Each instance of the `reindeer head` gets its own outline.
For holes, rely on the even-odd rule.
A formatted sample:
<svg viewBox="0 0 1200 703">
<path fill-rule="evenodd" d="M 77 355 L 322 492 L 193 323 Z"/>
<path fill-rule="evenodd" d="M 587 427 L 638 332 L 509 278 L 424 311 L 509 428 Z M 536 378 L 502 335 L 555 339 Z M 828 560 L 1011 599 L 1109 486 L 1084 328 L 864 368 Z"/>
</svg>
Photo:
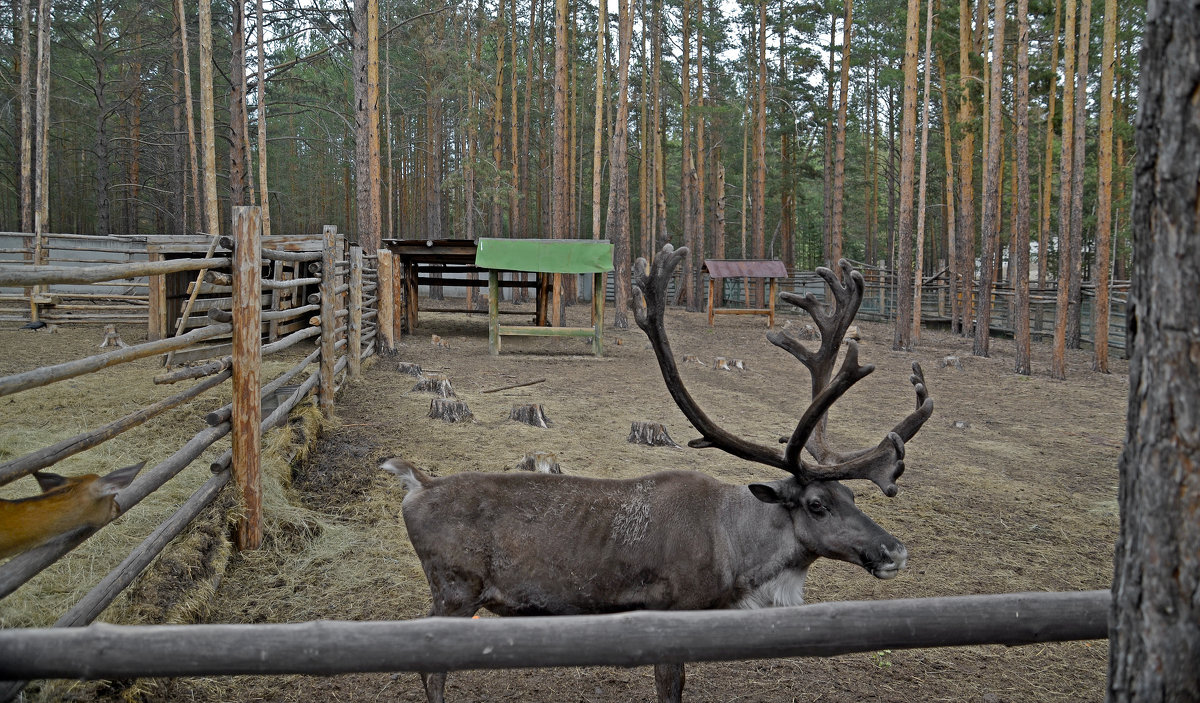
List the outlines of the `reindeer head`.
<svg viewBox="0 0 1200 703">
<path fill-rule="evenodd" d="M 828 267 L 816 270 L 832 290 L 835 303 L 827 308 L 811 295 L 782 294 L 780 298 L 810 313 L 822 338 L 816 352 L 785 331 L 768 333 L 768 341 L 790 353 L 811 371 L 812 399 L 789 437 L 780 438 L 784 451 L 750 442 L 721 428 L 699 407 L 682 382 L 666 335 L 664 317 L 667 284 L 675 267 L 688 250 L 667 244 L 651 267 L 639 258 L 633 277 L 636 322 L 649 337 L 667 386 L 675 402 L 702 436 L 687 443 L 692 448 L 718 448 L 737 457 L 790 472 L 791 478 L 748 486 L 752 495 L 762 502 L 781 505 L 792 521 L 798 543 L 811 554 L 858 564 L 880 578 L 893 578 L 905 565 L 907 553 L 903 545 L 854 506 L 853 493 L 838 481 L 854 479 L 870 479 L 889 497 L 897 495 L 896 481 L 904 471 L 904 443 L 912 438 L 932 413 L 934 403 L 927 393 L 921 368 L 914 361 L 910 378 L 916 393 L 916 409 L 892 429 L 877 446 L 846 453 L 835 452 L 825 442 L 824 431 L 828 409 L 857 382 L 874 371 L 873 365 L 859 365 L 857 342 L 849 341 L 841 365 L 834 371 L 840 345 L 861 304 L 865 281 L 845 260 L 840 261 L 841 280 Z M 813 458 L 811 462 L 800 456 L 805 448 Z"/>
</svg>

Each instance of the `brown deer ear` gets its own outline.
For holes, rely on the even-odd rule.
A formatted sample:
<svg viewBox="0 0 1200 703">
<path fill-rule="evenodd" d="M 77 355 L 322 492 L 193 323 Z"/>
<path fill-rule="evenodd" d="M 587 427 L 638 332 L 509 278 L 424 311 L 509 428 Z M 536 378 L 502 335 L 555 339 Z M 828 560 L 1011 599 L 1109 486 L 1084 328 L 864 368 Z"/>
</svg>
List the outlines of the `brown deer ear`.
<svg viewBox="0 0 1200 703">
<path fill-rule="evenodd" d="M 111 472 L 96 482 L 98 496 L 110 495 L 114 495 L 130 484 L 137 474 L 144 467 L 145 462 L 130 466 Z"/>
<path fill-rule="evenodd" d="M 44 493 L 64 485 L 68 482 L 67 478 L 57 474 L 45 472 L 35 472 L 33 475 L 37 481 L 41 490 Z"/>
<path fill-rule="evenodd" d="M 797 503 L 796 497 L 790 488 L 791 479 L 783 479 L 767 483 L 759 483 L 749 484 L 748 488 L 757 499 L 765 503 L 776 504 L 781 504 L 785 507 L 790 508 L 794 507 Z"/>
</svg>

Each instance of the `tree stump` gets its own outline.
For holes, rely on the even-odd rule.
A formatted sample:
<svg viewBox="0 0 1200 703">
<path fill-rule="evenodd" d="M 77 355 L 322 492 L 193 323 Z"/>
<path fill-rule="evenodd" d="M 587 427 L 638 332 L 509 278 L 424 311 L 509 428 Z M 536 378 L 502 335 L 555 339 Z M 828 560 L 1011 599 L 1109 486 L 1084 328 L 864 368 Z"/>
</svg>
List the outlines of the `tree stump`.
<svg viewBox="0 0 1200 703">
<path fill-rule="evenodd" d="M 418 377 L 424 376 L 421 368 L 418 364 L 406 362 L 400 362 L 397 367 L 397 370 L 401 373 Z"/>
<path fill-rule="evenodd" d="M 633 421 L 626 442 L 651 446 L 665 446 L 679 448 L 681 447 L 671 439 L 664 425 L 660 423 Z"/>
<path fill-rule="evenodd" d="M 721 357 L 716 357 L 714 361 L 714 368 L 717 370 L 730 371 L 735 369 L 740 370 L 745 370 L 745 364 L 741 359 L 737 359 Z"/>
<path fill-rule="evenodd" d="M 558 462 L 555 454 L 546 452 L 530 452 L 525 455 L 522 460 L 513 467 L 516 470 L 530 471 L 540 473 L 559 474 L 563 473 Z"/>
<path fill-rule="evenodd" d="M 431 402 L 428 417 L 453 423 L 470 420 L 473 416 L 466 403 L 458 399 L 440 398 L 434 398 Z"/>
<path fill-rule="evenodd" d="M 548 428 L 551 424 L 545 413 L 544 407 L 539 404 L 514 405 L 510 413 L 510 419 L 524 423 L 535 427 Z"/>
<path fill-rule="evenodd" d="M 433 393 L 437 395 L 441 398 L 450 398 L 457 397 L 448 378 L 438 376 L 420 376 L 411 391 L 420 392 Z"/>
<path fill-rule="evenodd" d="M 953 367 L 959 370 L 963 370 L 963 365 L 958 356 L 950 355 L 942 358 L 939 362 L 939 368 Z"/>
<path fill-rule="evenodd" d="M 120 348 L 124 348 L 128 346 L 121 338 L 116 329 L 116 325 L 106 325 L 105 332 L 105 337 L 99 348 L 113 347 Z"/>
</svg>

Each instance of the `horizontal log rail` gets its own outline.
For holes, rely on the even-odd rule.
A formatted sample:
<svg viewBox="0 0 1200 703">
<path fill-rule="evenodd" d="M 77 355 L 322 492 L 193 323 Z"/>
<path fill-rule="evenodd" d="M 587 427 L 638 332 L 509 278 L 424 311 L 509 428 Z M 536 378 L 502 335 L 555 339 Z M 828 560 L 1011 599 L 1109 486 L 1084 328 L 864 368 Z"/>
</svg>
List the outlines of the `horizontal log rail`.
<svg viewBox="0 0 1200 703">
<path fill-rule="evenodd" d="M 52 465 L 64 459 L 96 446 L 164 412 L 180 405 L 219 385 L 231 377 L 231 372 L 226 369 L 186 390 L 168 397 L 98 428 L 84 432 L 50 446 L 4 463 L 0 465 L 0 485 L 6 484 L 32 472 Z"/>
<path fill-rule="evenodd" d="M 85 284 L 122 279 L 214 268 L 229 268 L 231 260 L 227 258 L 209 259 L 177 259 L 154 262 L 137 262 L 99 266 L 75 267 L 60 267 L 29 265 L 21 265 L 17 268 L 5 268 L 0 264 L 0 286 L 7 287 L 64 284 Z"/>
<path fill-rule="evenodd" d="M 660 663 L 835 655 L 878 650 L 990 644 L 1012 645 L 1107 638 L 1111 593 L 1103 590 L 1066 593 L 1026 593 L 873 601 L 849 601 L 747 611 L 639 612 L 590 616 L 467 619 L 431 618 L 401 622 L 348 622 L 320 621 L 296 624 L 260 625 L 119 626 L 98 624 L 82 628 L 54 628 L 0 631 L 0 679 L 53 678 L 93 679 L 244 674 L 336 674 L 358 672 L 425 671 L 602 665 L 633 666 Z"/>
<path fill-rule="evenodd" d="M 227 324 L 213 324 L 176 337 L 135 345 L 109 352 L 41 368 L 0 378 L 0 397 L 89 373 L 118 364 L 186 347 L 203 340 L 230 334 L 233 325 Z"/>
</svg>

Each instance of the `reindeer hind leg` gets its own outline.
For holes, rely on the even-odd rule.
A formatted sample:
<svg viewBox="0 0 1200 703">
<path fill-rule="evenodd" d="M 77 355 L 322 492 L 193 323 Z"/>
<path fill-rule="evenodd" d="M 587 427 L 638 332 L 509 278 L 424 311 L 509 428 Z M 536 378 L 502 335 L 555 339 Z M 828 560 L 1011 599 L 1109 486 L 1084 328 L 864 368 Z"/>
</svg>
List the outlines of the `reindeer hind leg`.
<svg viewBox="0 0 1200 703">
<path fill-rule="evenodd" d="M 443 616 L 448 617 L 472 617 L 478 610 L 477 597 L 467 598 L 465 593 L 457 593 L 460 589 L 444 589 L 456 595 L 444 595 L 440 598 L 435 595 L 433 605 L 430 610 L 429 617 Z M 448 673 L 443 672 L 421 672 L 421 679 L 426 695 L 427 703 L 444 703 L 444 691 Z"/>
<path fill-rule="evenodd" d="M 681 663 L 661 663 L 655 665 L 655 684 L 659 703 L 681 703 L 685 679 L 685 665 Z"/>
</svg>

